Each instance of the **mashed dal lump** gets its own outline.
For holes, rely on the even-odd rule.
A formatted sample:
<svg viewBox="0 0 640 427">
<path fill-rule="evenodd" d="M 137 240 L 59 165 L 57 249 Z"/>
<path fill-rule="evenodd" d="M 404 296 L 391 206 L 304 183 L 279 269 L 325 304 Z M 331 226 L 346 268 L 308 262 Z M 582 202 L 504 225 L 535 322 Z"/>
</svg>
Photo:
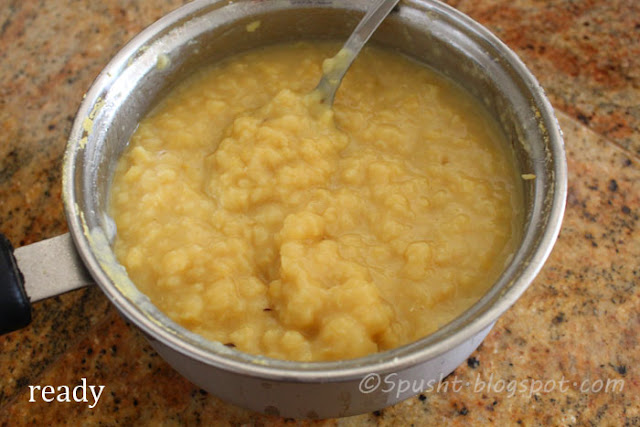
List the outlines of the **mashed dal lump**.
<svg viewBox="0 0 640 427">
<path fill-rule="evenodd" d="M 172 91 L 140 124 L 117 167 L 111 191 L 110 211 L 117 225 L 115 253 L 133 281 L 169 317 L 194 332 L 249 353 L 297 361 L 349 359 L 397 347 L 428 335 L 460 314 L 483 295 L 498 276 L 519 239 L 522 199 L 513 160 L 498 129 L 476 102 L 450 82 L 398 54 L 368 46 L 349 70 L 332 109 L 320 106 L 310 93 L 320 78 L 323 60 L 337 50 L 336 44 L 298 43 L 265 48 L 241 54 L 195 74 Z"/>
</svg>

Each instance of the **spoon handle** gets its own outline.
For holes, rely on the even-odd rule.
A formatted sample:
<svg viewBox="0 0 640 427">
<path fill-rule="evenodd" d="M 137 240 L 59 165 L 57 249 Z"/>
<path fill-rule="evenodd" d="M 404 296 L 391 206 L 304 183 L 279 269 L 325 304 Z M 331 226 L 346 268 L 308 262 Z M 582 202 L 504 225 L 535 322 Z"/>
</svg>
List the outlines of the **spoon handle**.
<svg viewBox="0 0 640 427">
<path fill-rule="evenodd" d="M 368 10 L 339 52 L 335 56 L 324 61 L 323 66 L 323 75 L 316 89 L 321 93 L 321 99 L 325 104 L 332 105 L 334 100 L 335 94 L 346 72 L 362 48 L 366 43 L 374 32 L 400 0 L 377 0 L 374 6 Z"/>
</svg>

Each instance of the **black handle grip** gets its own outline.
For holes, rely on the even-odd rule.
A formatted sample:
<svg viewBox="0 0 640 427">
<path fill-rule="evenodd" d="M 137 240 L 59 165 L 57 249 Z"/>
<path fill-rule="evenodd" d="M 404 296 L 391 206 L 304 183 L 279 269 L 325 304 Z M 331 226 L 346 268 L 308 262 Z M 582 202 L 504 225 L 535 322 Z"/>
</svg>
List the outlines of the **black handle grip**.
<svg viewBox="0 0 640 427">
<path fill-rule="evenodd" d="M 0 233 L 0 335 L 17 330 L 26 326 L 31 322 L 31 306 L 30 301 L 24 289 L 24 278 L 17 266 L 13 252 L 13 248 L 10 242 L 4 235 Z"/>
</svg>

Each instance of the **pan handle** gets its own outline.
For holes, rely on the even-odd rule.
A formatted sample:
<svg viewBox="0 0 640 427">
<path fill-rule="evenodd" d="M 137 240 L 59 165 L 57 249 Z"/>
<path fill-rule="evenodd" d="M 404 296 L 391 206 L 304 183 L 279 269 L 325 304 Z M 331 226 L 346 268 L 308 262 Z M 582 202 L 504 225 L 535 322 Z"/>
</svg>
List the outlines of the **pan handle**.
<svg viewBox="0 0 640 427">
<path fill-rule="evenodd" d="M 4 235 L 0 233 L 0 334 L 4 334 L 24 327 L 31 322 L 31 305 L 24 288 L 24 279 L 22 274 L 18 268 L 13 252 L 13 248 L 10 242 Z"/>
<path fill-rule="evenodd" d="M 71 237 L 69 233 L 12 250 L 12 245 L 4 235 L 0 234 L 0 335 L 22 328 L 31 322 L 31 303 L 93 284 L 94 282 L 76 251 Z"/>
</svg>

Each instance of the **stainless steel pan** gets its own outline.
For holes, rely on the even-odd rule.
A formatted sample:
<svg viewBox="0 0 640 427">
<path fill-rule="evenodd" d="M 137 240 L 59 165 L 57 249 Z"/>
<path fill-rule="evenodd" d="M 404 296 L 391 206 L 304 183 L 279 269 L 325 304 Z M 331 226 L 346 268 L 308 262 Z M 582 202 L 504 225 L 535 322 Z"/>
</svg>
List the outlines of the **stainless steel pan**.
<svg viewBox="0 0 640 427">
<path fill-rule="evenodd" d="M 1 324 L 5 331 L 29 321 L 29 305 L 17 269 L 23 270 L 27 293 L 38 299 L 95 281 L 120 312 L 144 332 L 155 349 L 178 371 L 199 386 L 228 401 L 255 410 L 283 416 L 315 418 L 344 416 L 378 409 L 417 394 L 419 385 L 439 380 L 458 366 L 480 344 L 500 315 L 511 306 L 533 280 L 552 249 L 561 224 L 566 196 L 566 162 L 560 128 L 541 87 L 513 52 L 480 25 L 446 5 L 430 0 L 405 0 L 372 37 L 376 43 L 393 48 L 452 78 L 479 99 L 499 122 L 516 155 L 519 171 L 536 175 L 534 180 L 523 181 L 526 207 L 526 223 L 519 249 L 497 282 L 482 299 L 462 315 L 432 335 L 401 348 L 349 361 L 317 363 L 286 362 L 245 354 L 203 339 L 179 326 L 156 309 L 144 295 L 140 293 L 117 262 L 110 246 L 116 231 L 107 213 L 108 192 L 115 165 L 140 119 L 176 83 L 198 67 L 242 50 L 285 40 L 312 39 L 343 39 L 357 23 L 368 3 L 364 0 L 310 0 L 226 1 L 200 0 L 186 5 L 150 26 L 124 47 L 102 71 L 83 100 L 74 123 L 65 155 L 63 177 L 63 194 L 70 234 L 18 249 L 14 258 L 5 241 L 1 268 L 3 275 Z M 246 32 L 246 24 L 260 20 L 259 31 Z M 407 381 L 413 386 L 404 390 Z"/>
</svg>

